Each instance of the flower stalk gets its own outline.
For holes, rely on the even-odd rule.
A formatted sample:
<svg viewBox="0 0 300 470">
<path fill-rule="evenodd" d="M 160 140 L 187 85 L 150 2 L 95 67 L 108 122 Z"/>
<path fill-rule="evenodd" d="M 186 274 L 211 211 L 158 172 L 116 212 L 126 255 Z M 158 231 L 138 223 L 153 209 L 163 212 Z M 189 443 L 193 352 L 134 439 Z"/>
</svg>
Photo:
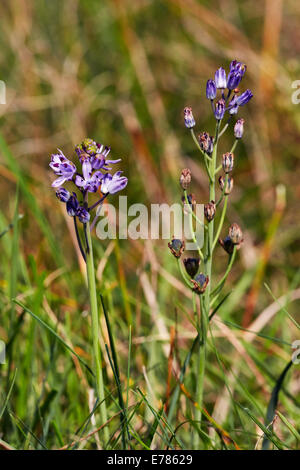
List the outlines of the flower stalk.
<svg viewBox="0 0 300 470">
<path fill-rule="evenodd" d="M 187 258 L 184 262 L 187 274 L 183 270 L 180 258 L 185 244 L 185 240 L 173 240 L 169 247 L 173 255 L 177 258 L 180 272 L 184 281 L 193 291 L 192 305 L 197 333 L 197 338 L 193 344 L 193 351 L 197 349 L 197 356 L 195 366 L 196 383 L 195 396 L 196 407 L 194 417 L 201 430 L 202 426 L 202 419 L 206 365 L 208 325 L 213 315 L 210 315 L 210 309 L 222 290 L 233 265 L 237 252 L 243 240 L 243 234 L 239 226 L 235 223 L 230 226 L 228 234 L 224 239 L 219 239 L 225 222 L 230 194 L 233 188 L 233 179 L 230 173 L 233 171 L 235 158 L 233 153 L 239 140 L 242 138 L 244 130 L 244 119 L 240 118 L 235 122 L 233 134 L 235 138 L 230 152 L 223 153 L 222 162 L 218 161 L 218 146 L 220 138 L 228 129 L 234 116 L 238 112 L 239 108 L 247 104 L 253 95 L 249 89 L 239 95 L 238 87 L 246 71 L 246 65 L 235 60 L 230 63 L 230 69 L 228 76 L 222 66 L 216 71 L 214 80 L 208 80 L 206 88 L 206 97 L 210 102 L 216 122 L 214 138 L 207 132 L 202 132 L 196 137 L 194 130 L 196 122 L 192 112 L 192 108 L 185 108 L 184 115 L 185 123 L 197 148 L 203 157 L 204 164 L 208 177 L 209 195 L 209 202 L 204 205 L 204 213 L 206 221 L 204 228 L 204 247 L 199 247 L 193 225 L 193 219 L 198 222 L 190 203 L 187 191 L 192 179 L 191 170 L 183 169 L 180 181 L 183 192 L 183 200 L 189 211 L 189 221 L 191 236 L 198 252 L 199 259 Z M 217 284 L 213 287 L 213 267 L 215 263 L 214 252 L 218 242 L 229 256 L 227 268 L 223 276 Z M 216 176 L 223 169 L 223 174 L 218 179 L 221 191 L 216 203 Z M 193 438 L 193 448 L 200 449 L 200 436 L 198 432 Z M 169 419 L 172 414 L 179 392 L 177 388 L 170 410 Z M 204 273 L 196 274 L 200 261 L 203 265 Z M 196 293 L 200 298 L 200 312 L 197 311 Z M 215 228 L 215 216 L 219 219 Z M 227 114 L 225 125 L 221 126 Z M 223 201 L 221 212 L 219 206 Z M 194 266 L 198 267 L 195 271 Z"/>
</svg>

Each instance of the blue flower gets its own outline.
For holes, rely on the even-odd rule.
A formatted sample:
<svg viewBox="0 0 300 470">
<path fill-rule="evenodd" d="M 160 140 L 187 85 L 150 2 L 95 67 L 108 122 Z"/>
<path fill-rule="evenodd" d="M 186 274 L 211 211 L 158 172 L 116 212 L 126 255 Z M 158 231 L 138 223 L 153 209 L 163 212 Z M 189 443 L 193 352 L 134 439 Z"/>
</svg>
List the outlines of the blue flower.
<svg viewBox="0 0 300 470">
<path fill-rule="evenodd" d="M 81 223 L 87 223 L 90 219 L 90 214 L 84 207 L 80 206 L 78 209 L 76 214 Z"/>
<path fill-rule="evenodd" d="M 216 97 L 217 88 L 216 87 L 216 83 L 214 82 L 215 81 L 210 79 L 207 81 L 206 90 L 206 95 L 207 99 L 214 100 Z"/>
<path fill-rule="evenodd" d="M 216 88 L 219 89 L 225 89 L 227 85 L 226 77 L 226 73 L 224 69 L 221 66 L 215 73 L 215 80 Z"/>
<path fill-rule="evenodd" d="M 236 101 L 238 106 L 242 106 L 248 103 L 253 96 L 253 94 L 250 89 L 247 89 L 246 91 L 241 94 L 242 95 L 237 96 L 237 101 Z"/>
<path fill-rule="evenodd" d="M 244 129 L 244 119 L 238 119 L 235 124 L 234 129 L 234 134 L 236 139 L 241 139 L 243 135 Z"/>
<path fill-rule="evenodd" d="M 227 87 L 229 90 L 233 90 L 238 87 L 239 84 L 242 78 L 246 71 L 246 65 L 235 60 L 231 62 L 230 67 L 230 71 L 228 77 L 227 83 Z"/>
<path fill-rule="evenodd" d="M 119 171 L 113 175 L 107 174 L 104 175 L 101 181 L 101 192 L 104 194 L 109 194 L 107 193 L 113 194 L 117 193 L 119 191 L 123 190 L 126 186 L 128 182 L 127 178 L 123 176 L 119 176 L 124 172 L 120 171 Z"/>
<path fill-rule="evenodd" d="M 65 157 L 63 153 L 59 149 L 59 154 L 51 154 L 51 161 L 49 165 L 50 167 L 59 178 L 58 178 L 52 183 L 52 187 L 59 187 L 67 181 L 72 180 L 74 175 L 76 172 L 76 166 L 69 160 Z"/>
<path fill-rule="evenodd" d="M 68 215 L 73 217 L 77 215 L 77 212 L 80 206 L 77 197 L 76 193 L 73 192 L 70 196 L 66 204 L 66 207 Z"/>
<path fill-rule="evenodd" d="M 103 174 L 99 171 L 92 173 L 92 166 L 91 162 L 87 159 L 83 161 L 82 166 L 82 171 L 83 175 L 82 176 L 78 175 L 76 175 L 75 182 L 76 186 L 86 191 L 91 192 L 96 192 L 100 185 L 102 177 L 103 179 Z"/>
<path fill-rule="evenodd" d="M 185 125 L 187 128 L 191 128 L 195 127 L 196 124 L 195 121 L 192 111 L 192 108 L 190 107 L 185 107 L 184 110 L 184 119 Z"/>
<path fill-rule="evenodd" d="M 70 195 L 69 191 L 62 187 L 63 188 L 59 188 L 56 192 L 56 195 L 58 199 L 62 202 L 66 203 L 69 200 L 70 196 Z"/>
<path fill-rule="evenodd" d="M 225 112 L 225 101 L 224 99 L 220 99 L 216 104 L 214 113 L 217 120 L 222 120 L 224 116 Z"/>
</svg>

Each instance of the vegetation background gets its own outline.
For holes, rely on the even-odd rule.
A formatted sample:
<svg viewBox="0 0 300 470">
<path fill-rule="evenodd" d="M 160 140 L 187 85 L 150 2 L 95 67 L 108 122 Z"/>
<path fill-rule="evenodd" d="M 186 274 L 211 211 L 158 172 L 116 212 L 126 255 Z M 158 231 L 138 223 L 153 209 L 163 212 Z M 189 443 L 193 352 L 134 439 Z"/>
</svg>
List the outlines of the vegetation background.
<svg viewBox="0 0 300 470">
<path fill-rule="evenodd" d="M 209 413 L 242 449 L 260 448 L 266 411 L 275 383 L 292 356 L 291 342 L 300 338 L 297 325 L 289 316 L 299 321 L 300 278 L 299 173 L 300 104 L 292 104 L 292 83 L 300 78 L 300 3 L 292 0 L 239 1 L 235 0 L 62 0 L 40 1 L 10 0 L 0 4 L 1 30 L 0 77 L 6 84 L 6 105 L 0 105 L 0 194 L 1 198 L 0 337 L 6 344 L 7 363 L 0 366 L 0 443 L 3 448 L 56 449 L 78 442 L 70 448 L 101 448 L 101 432 L 93 432 L 99 425 L 97 413 L 88 420 L 94 401 L 91 377 L 80 359 L 91 365 L 90 316 L 83 264 L 77 248 L 71 219 L 65 214 L 51 187 L 49 155 L 59 147 L 70 157 L 76 144 L 87 136 L 111 146 L 113 157 L 122 157 L 122 167 L 130 181 L 125 191 L 130 203 L 180 202 L 179 173 L 186 166 L 193 172 L 193 191 L 200 202 L 207 202 L 207 184 L 200 158 L 183 124 L 183 106 L 192 105 L 199 130 L 212 131 L 213 118 L 205 96 L 205 84 L 219 66 L 227 68 L 232 59 L 242 60 L 248 67 L 242 86 L 252 89 L 255 98 L 239 113 L 245 120 L 245 136 L 236 151 L 235 185 L 226 223 L 238 222 L 246 236 L 226 288 L 233 291 L 212 321 L 209 356 L 205 387 L 205 404 Z M 173 356 L 181 366 L 196 334 L 190 321 L 191 297 L 178 276 L 177 267 L 167 248 L 167 240 L 125 240 L 101 242 L 95 238 L 98 287 L 104 295 L 114 333 L 124 395 L 128 400 L 132 448 L 191 448 L 193 402 L 182 392 L 171 424 L 163 417 L 177 382 L 171 367 Z M 299 443 L 299 366 L 293 365 L 286 377 L 277 407 L 272 446 L 296 449 Z M 103 354 L 109 410 L 110 448 L 120 448 L 120 428 L 116 386 L 107 355 Z M 202 448 L 220 448 L 227 446 L 208 419 L 202 438 Z M 75 356 L 35 318 L 10 301 L 15 297 L 48 325 L 79 355 Z M 214 270 L 217 277 L 223 273 L 227 258 L 220 248 Z M 195 378 L 191 368 L 187 369 L 185 387 L 192 394 Z M 224 139 L 224 152 L 229 150 L 232 129 Z M 103 318 L 103 352 L 108 338 Z"/>
</svg>

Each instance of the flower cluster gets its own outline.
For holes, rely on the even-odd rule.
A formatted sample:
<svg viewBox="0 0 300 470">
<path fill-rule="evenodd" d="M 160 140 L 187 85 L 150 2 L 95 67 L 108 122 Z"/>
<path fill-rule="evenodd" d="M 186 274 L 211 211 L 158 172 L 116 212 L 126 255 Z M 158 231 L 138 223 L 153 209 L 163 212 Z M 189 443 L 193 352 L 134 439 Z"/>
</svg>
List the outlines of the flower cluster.
<svg viewBox="0 0 300 470">
<path fill-rule="evenodd" d="M 87 137 L 81 144 L 76 146 L 75 151 L 78 157 L 81 171 L 79 171 L 74 163 L 64 156 L 60 149 L 57 154 L 51 154 L 51 161 L 49 165 L 57 177 L 52 184 L 52 187 L 57 188 L 56 195 L 61 202 L 66 203 L 66 209 L 68 214 L 73 217 L 78 217 L 80 222 L 85 223 L 89 222 L 91 206 L 89 209 L 87 198 L 88 193 L 96 193 L 100 191 L 102 195 L 98 202 L 100 203 L 108 194 L 114 194 L 126 187 L 128 179 L 119 171 L 112 175 L 108 173 L 112 168 L 110 165 L 120 162 L 122 160 L 110 160 L 108 156 L 110 152 L 110 148 L 102 145 Z M 81 193 L 83 202 L 81 204 L 75 192 L 70 193 L 66 188 L 62 187 L 63 183 L 71 181 Z M 96 207 L 97 203 L 92 206 Z"/>
<path fill-rule="evenodd" d="M 230 65 L 229 74 L 221 66 L 215 73 L 214 79 L 208 79 L 206 86 L 206 98 L 211 101 L 212 110 L 216 121 L 215 132 L 213 136 L 204 130 L 196 137 L 194 130 L 196 123 L 191 106 L 184 108 L 184 123 L 189 130 L 196 145 L 204 158 L 205 167 L 209 181 L 209 201 L 204 206 L 205 222 L 203 226 L 205 236 L 204 253 L 197 244 L 198 258 L 186 258 L 183 262 L 188 278 L 185 273 L 183 276 L 187 284 L 196 294 L 204 294 L 207 290 L 210 296 L 210 286 L 212 275 L 212 257 L 217 241 L 230 256 L 230 260 L 234 259 L 235 253 L 240 247 L 243 240 L 243 234 L 237 223 L 230 226 L 228 236 L 223 239 L 219 238 L 225 218 L 229 196 L 233 189 L 233 180 L 232 173 L 235 161 L 234 151 L 238 142 L 242 138 L 244 131 L 244 119 L 240 118 L 235 122 L 233 130 L 234 140 L 231 150 L 222 154 L 221 160 L 218 164 L 218 145 L 220 138 L 229 127 L 230 122 L 241 106 L 246 105 L 254 95 L 249 89 L 241 93 L 238 88 L 246 71 L 246 65 L 234 59 Z M 192 175 L 190 169 L 184 168 L 181 173 L 179 182 L 183 192 L 182 201 L 184 205 L 184 213 L 190 216 L 190 226 L 193 232 L 193 220 L 197 218 L 195 213 L 196 201 L 194 195 L 187 192 L 191 183 Z M 173 239 L 168 245 L 171 252 L 178 260 L 180 266 L 180 259 L 185 247 L 185 241 Z M 216 177 L 222 194 L 216 200 Z M 203 265 L 204 273 L 197 274 L 201 261 Z M 227 121 L 221 126 L 227 112 Z M 217 215 L 223 202 L 220 217 Z M 217 176 L 222 169 L 224 174 Z M 192 240 L 196 240 L 194 235 Z"/>
<path fill-rule="evenodd" d="M 238 87 L 246 71 L 246 65 L 235 60 L 230 63 L 230 70 L 227 77 L 225 70 L 221 67 L 216 71 L 214 80 L 210 79 L 207 81 L 206 90 L 206 95 L 207 99 L 211 100 L 216 120 L 222 120 L 227 110 L 230 115 L 237 114 L 239 107 L 243 106 L 249 102 L 253 95 L 249 89 L 240 94 L 239 93 Z M 217 89 L 221 90 L 221 98 L 214 103 L 214 101 L 217 97 Z M 224 93 L 226 89 L 228 93 Z"/>
</svg>

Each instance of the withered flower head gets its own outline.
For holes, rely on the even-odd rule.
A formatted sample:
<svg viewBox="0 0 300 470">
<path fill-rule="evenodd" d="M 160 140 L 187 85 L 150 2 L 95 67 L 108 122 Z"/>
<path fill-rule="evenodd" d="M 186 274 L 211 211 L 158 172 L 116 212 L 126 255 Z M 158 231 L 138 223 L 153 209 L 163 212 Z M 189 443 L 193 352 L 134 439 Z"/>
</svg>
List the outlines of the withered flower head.
<svg viewBox="0 0 300 470">
<path fill-rule="evenodd" d="M 216 211 L 216 207 L 215 200 L 214 202 L 213 200 L 208 203 L 204 205 L 204 214 L 208 222 L 212 221 L 215 215 Z"/>
<path fill-rule="evenodd" d="M 234 154 L 230 152 L 226 152 L 228 153 L 223 154 L 222 159 L 222 164 L 223 170 L 225 173 L 229 173 L 233 170 L 234 160 Z"/>
<path fill-rule="evenodd" d="M 191 173 L 190 169 L 186 168 L 181 171 L 180 180 L 180 184 L 183 190 L 189 189 L 188 188 L 191 182 Z"/>
<path fill-rule="evenodd" d="M 219 241 L 218 239 L 219 243 L 222 247 L 228 254 L 232 254 L 233 252 L 234 245 L 231 240 L 229 236 L 228 236 L 223 239 L 223 241 L 220 237 Z"/>
<path fill-rule="evenodd" d="M 231 192 L 233 188 L 233 179 L 232 177 L 228 177 L 227 182 L 224 193 L 225 195 L 229 195 Z M 218 182 L 219 180 L 219 185 L 221 190 L 223 191 L 225 183 L 225 178 L 224 176 L 220 176 Z"/>
<path fill-rule="evenodd" d="M 187 258 L 183 260 L 183 261 L 186 271 L 187 272 L 189 276 L 193 278 L 197 274 L 199 267 L 200 259 L 198 258 Z"/>
<path fill-rule="evenodd" d="M 171 242 L 168 243 L 168 246 L 171 252 L 176 258 L 180 258 L 185 248 L 185 242 L 178 239 L 174 239 L 174 237 Z"/>
<path fill-rule="evenodd" d="M 229 231 L 229 236 L 231 240 L 234 245 L 240 245 L 243 241 L 243 234 L 241 229 L 238 224 L 234 223 L 230 226 Z"/>
<path fill-rule="evenodd" d="M 192 290 L 198 294 L 203 294 L 209 282 L 209 277 L 202 273 L 200 273 L 194 278 L 196 279 L 191 279 L 193 286 Z"/>
</svg>

